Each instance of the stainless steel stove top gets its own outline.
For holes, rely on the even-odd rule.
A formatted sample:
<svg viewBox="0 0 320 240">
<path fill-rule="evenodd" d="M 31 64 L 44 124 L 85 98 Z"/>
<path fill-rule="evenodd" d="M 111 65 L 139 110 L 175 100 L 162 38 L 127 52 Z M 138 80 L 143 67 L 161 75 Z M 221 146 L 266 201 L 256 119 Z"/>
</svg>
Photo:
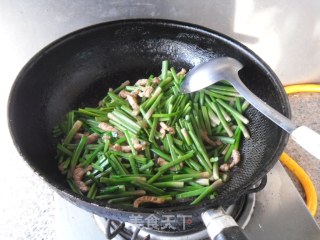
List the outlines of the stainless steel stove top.
<svg viewBox="0 0 320 240">
<path fill-rule="evenodd" d="M 245 231 L 250 239 L 268 240 L 272 239 L 291 240 L 299 240 L 303 239 L 314 240 L 320 240 L 320 229 L 306 207 L 304 202 L 291 180 L 280 163 L 278 162 L 272 170 L 268 174 L 268 181 L 266 187 L 261 191 L 250 197 L 251 201 L 255 201 L 253 213 L 249 222 L 243 224 Z M 106 239 L 104 233 L 98 225 L 95 218 L 92 214 L 81 209 L 62 199 L 57 194 L 55 198 L 56 210 L 56 223 L 57 239 L 62 240 L 86 240 L 90 239 L 101 240 Z M 194 240 L 207 238 L 204 232 L 191 235 L 184 239 L 190 239 Z M 164 239 L 163 237 L 155 236 L 150 239 Z M 250 211 L 250 206 L 246 209 Z"/>
<path fill-rule="evenodd" d="M 308 210 L 303 200 L 286 172 L 280 163 L 278 162 L 268 175 L 268 182 L 265 188 L 261 192 L 257 193 L 256 203 L 254 213 L 249 224 L 245 230 L 248 235 L 253 239 L 265 240 L 276 239 L 287 240 L 285 239 L 296 240 L 302 239 L 315 240 L 320 240 L 320 229 L 316 222 Z"/>
</svg>

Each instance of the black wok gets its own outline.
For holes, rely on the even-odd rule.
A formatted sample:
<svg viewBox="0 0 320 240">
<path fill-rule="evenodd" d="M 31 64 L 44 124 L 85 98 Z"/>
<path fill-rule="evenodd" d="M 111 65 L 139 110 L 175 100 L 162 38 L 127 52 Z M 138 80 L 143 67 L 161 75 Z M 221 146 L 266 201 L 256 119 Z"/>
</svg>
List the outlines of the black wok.
<svg viewBox="0 0 320 240">
<path fill-rule="evenodd" d="M 247 110 L 246 115 L 250 119 L 249 129 L 252 137 L 243 141 L 241 145 L 242 161 L 234 170 L 230 181 L 221 188 L 216 199 L 208 200 L 197 206 L 179 204 L 179 206 L 171 205 L 161 208 L 122 208 L 82 197 L 72 192 L 67 185 L 65 179 L 58 170 L 55 155 L 55 142 L 51 135 L 51 128 L 63 120 L 67 112 L 81 106 L 95 106 L 106 93 L 109 87 L 116 87 L 125 80 L 136 80 L 154 73 L 158 75 L 162 60 L 167 59 L 177 69 L 183 67 L 189 69 L 198 64 L 219 56 L 228 56 L 239 60 L 245 67 L 240 73 L 241 78 L 250 90 L 274 108 L 286 116 L 290 115 L 288 101 L 280 81 L 271 69 L 254 53 L 238 42 L 217 32 L 198 26 L 179 22 L 163 20 L 138 19 L 104 23 L 76 31 L 48 45 L 29 61 L 21 71 L 12 88 L 8 106 L 8 115 L 10 131 L 17 149 L 30 166 L 63 197 L 78 206 L 99 215 L 122 221 L 130 222 L 132 214 L 139 214 L 146 217 L 152 214 L 160 218 L 164 214 L 169 214 L 178 219 L 181 214 L 192 215 L 192 223 L 186 226 L 187 230 L 201 223 L 201 213 L 207 209 L 229 204 L 244 194 L 272 168 L 286 145 L 288 138 L 287 134 L 252 107 Z M 182 220 L 173 223 L 177 230 L 182 229 Z"/>
</svg>

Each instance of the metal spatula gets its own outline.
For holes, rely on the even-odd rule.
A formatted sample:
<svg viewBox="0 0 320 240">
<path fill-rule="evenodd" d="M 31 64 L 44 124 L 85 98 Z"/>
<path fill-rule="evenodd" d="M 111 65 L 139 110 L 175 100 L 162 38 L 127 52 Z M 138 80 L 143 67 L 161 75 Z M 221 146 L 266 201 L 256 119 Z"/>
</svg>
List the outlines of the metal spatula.
<svg viewBox="0 0 320 240">
<path fill-rule="evenodd" d="M 244 67 L 241 63 L 235 59 L 228 57 L 220 57 L 194 67 L 186 76 L 186 78 L 181 86 L 181 91 L 184 93 L 188 93 L 200 90 L 222 80 L 228 81 L 245 99 L 259 111 L 279 126 L 290 134 L 293 140 L 318 159 L 320 159 L 320 135 L 306 126 L 296 126 L 293 122 L 271 107 L 251 92 L 243 83 L 239 77 L 238 72 Z"/>
</svg>

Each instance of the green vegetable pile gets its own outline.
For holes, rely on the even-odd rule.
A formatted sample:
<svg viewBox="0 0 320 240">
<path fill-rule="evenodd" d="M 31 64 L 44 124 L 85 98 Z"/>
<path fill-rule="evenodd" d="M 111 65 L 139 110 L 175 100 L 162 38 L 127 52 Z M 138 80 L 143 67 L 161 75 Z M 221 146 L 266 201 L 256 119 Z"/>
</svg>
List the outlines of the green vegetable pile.
<svg viewBox="0 0 320 240">
<path fill-rule="evenodd" d="M 163 61 L 161 74 L 158 78 L 152 75 L 147 79 L 140 79 L 133 86 L 127 81 L 114 90 L 110 88 L 104 99 L 99 102 L 99 106 L 95 108 L 88 107 L 68 112 L 65 121 L 53 128 L 53 136 L 59 140 L 57 147 L 57 156 L 60 171 L 64 174 L 71 189 L 75 192 L 91 199 L 103 200 L 110 204 L 119 204 L 137 207 L 147 204 L 163 204 L 168 201 L 186 199 L 192 205 L 197 204 L 206 198 L 214 198 L 217 194 L 216 190 L 230 177 L 230 170 L 240 162 L 239 146 L 242 135 L 248 139 L 249 134 L 245 126 L 248 122 L 243 113 L 249 105 L 236 91 L 231 85 L 224 81 L 192 94 L 181 94 L 180 85 L 184 79 L 186 72 L 183 68 L 178 74 L 173 67 L 169 68 L 168 61 Z"/>
</svg>

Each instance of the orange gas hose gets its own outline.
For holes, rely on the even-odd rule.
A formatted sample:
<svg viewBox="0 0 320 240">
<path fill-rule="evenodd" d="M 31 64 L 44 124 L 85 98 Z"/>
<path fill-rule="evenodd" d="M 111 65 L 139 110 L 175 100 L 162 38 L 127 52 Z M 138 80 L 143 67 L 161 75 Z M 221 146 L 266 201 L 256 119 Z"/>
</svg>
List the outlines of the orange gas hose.
<svg viewBox="0 0 320 240">
<path fill-rule="evenodd" d="M 288 156 L 284 151 L 280 157 L 280 160 L 290 171 L 294 173 L 297 178 L 300 182 L 304 189 L 306 196 L 306 204 L 312 216 L 315 216 L 317 212 L 318 200 L 316 191 L 312 181 L 303 169 L 298 165 L 296 161 L 295 161 L 289 156 Z"/>
<path fill-rule="evenodd" d="M 306 92 L 320 92 L 320 84 L 297 84 L 295 85 L 286 86 L 285 89 L 285 90 L 287 94 L 297 93 Z"/>
<path fill-rule="evenodd" d="M 306 172 L 288 155 L 287 155 L 284 151 L 280 157 L 280 161 L 291 171 L 292 171 L 300 182 L 304 189 L 306 196 L 306 203 L 309 210 L 313 217 L 314 216 L 315 216 L 317 212 L 318 202 L 318 197 L 314 185 L 312 181 Z M 296 85 L 287 86 L 286 85 L 285 90 L 287 94 L 303 92 L 320 92 L 320 84 L 298 84 Z"/>
</svg>

